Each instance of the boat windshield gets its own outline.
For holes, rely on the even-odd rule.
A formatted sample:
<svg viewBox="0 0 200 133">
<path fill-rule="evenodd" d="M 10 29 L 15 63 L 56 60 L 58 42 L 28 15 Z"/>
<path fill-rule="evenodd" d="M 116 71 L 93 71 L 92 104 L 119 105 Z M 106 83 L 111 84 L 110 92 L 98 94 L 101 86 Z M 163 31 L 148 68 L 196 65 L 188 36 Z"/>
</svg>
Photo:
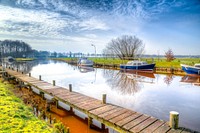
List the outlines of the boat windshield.
<svg viewBox="0 0 200 133">
<path fill-rule="evenodd" d="M 200 68 L 200 64 L 195 64 L 195 68 L 196 67 Z"/>
</svg>

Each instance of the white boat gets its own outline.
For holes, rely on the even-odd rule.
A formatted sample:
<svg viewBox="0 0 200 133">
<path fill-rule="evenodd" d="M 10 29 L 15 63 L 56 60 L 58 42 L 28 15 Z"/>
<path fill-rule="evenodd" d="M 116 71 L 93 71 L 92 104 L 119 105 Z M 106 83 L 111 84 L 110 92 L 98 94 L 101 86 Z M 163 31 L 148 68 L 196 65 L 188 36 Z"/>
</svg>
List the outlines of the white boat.
<svg viewBox="0 0 200 133">
<path fill-rule="evenodd" d="M 83 66 L 92 67 L 94 63 L 92 62 L 94 61 L 89 60 L 86 58 L 80 58 L 77 62 L 78 67 L 79 66 Z"/>
</svg>

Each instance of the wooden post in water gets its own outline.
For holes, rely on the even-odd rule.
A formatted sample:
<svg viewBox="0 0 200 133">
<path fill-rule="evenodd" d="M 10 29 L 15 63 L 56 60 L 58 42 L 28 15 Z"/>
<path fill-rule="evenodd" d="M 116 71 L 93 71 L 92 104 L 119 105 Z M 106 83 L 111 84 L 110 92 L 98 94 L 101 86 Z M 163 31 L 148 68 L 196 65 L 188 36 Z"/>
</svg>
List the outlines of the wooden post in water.
<svg viewBox="0 0 200 133">
<path fill-rule="evenodd" d="M 31 73 L 29 73 L 29 77 L 31 77 Z"/>
<path fill-rule="evenodd" d="M 102 97 L 102 103 L 105 104 L 106 104 L 106 94 L 103 94 Z"/>
<path fill-rule="evenodd" d="M 23 74 L 23 70 L 21 73 Z"/>
<path fill-rule="evenodd" d="M 173 129 L 177 129 L 178 128 L 179 120 L 179 113 L 175 111 L 170 111 L 170 113 L 169 126 Z"/>
<path fill-rule="evenodd" d="M 88 128 L 91 128 L 92 122 L 92 118 L 88 116 Z"/>
<path fill-rule="evenodd" d="M 55 86 L 55 80 L 53 80 L 53 86 Z"/>
<path fill-rule="evenodd" d="M 69 127 L 66 128 L 66 133 L 70 133 Z"/>
<path fill-rule="evenodd" d="M 72 84 L 69 84 L 69 91 L 72 92 Z"/>
<path fill-rule="evenodd" d="M 41 82 L 41 75 L 39 75 L 39 79 Z"/>
<path fill-rule="evenodd" d="M 18 69 L 17 67 L 17 71 L 18 73 Z"/>
</svg>

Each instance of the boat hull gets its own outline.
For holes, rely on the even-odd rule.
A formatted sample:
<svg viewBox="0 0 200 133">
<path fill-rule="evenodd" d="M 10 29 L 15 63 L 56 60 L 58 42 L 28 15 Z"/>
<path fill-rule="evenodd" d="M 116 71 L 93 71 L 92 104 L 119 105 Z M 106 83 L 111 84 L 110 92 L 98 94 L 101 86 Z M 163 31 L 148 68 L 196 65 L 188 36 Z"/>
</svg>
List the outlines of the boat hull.
<svg viewBox="0 0 200 133">
<path fill-rule="evenodd" d="M 187 74 L 194 75 L 200 75 L 200 68 L 190 66 L 186 65 L 181 65 L 183 72 L 184 70 Z"/>
<path fill-rule="evenodd" d="M 155 66 L 155 64 L 150 64 L 138 66 L 126 65 L 121 64 L 120 67 L 120 69 L 130 70 L 134 70 L 147 71 L 153 71 L 153 70 Z"/>
</svg>

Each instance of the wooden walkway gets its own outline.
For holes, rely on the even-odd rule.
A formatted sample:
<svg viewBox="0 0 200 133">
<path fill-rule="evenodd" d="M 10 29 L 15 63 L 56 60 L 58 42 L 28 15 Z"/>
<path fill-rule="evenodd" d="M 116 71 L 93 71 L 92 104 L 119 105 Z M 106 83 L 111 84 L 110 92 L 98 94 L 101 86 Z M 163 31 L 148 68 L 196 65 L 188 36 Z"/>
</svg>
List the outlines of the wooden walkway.
<svg viewBox="0 0 200 133">
<path fill-rule="evenodd" d="M 45 94 L 45 93 L 50 95 L 56 99 L 57 100 L 63 102 L 67 104 L 72 108 L 74 108 L 86 114 L 87 115 L 89 120 L 94 119 L 111 128 L 112 128 L 121 133 L 127 133 L 132 132 L 130 133 L 140 132 L 147 133 L 151 132 L 158 133 L 182 133 L 191 132 L 183 128 L 180 128 L 176 130 L 174 130 L 170 128 L 168 123 L 162 120 L 140 113 L 132 111 L 128 109 L 107 103 L 108 104 L 103 104 L 102 101 L 96 99 L 79 93 L 77 92 L 70 92 L 68 89 L 57 86 L 55 86 L 45 81 L 40 80 L 35 78 L 10 69 L 6 69 L 7 74 L 15 78 L 20 81 L 24 82 L 24 83 L 36 88 L 41 92 Z"/>
</svg>

